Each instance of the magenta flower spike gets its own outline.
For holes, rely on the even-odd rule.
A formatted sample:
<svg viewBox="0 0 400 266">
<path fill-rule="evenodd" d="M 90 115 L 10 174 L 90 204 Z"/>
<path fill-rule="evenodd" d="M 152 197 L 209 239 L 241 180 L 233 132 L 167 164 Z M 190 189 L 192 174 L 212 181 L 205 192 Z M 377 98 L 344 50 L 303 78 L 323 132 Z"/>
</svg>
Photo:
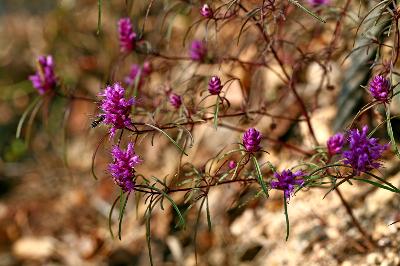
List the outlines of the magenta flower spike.
<svg viewBox="0 0 400 266">
<path fill-rule="evenodd" d="M 121 52 L 126 53 L 131 52 L 135 47 L 135 43 L 137 35 L 136 34 L 133 30 L 132 24 L 130 18 L 121 18 L 118 22 L 118 30 L 119 34 L 120 50 Z"/>
<path fill-rule="evenodd" d="M 173 107 L 175 107 L 177 109 L 181 106 L 182 102 L 182 97 L 179 95 L 174 93 L 170 93 L 169 97 L 169 101 Z"/>
<path fill-rule="evenodd" d="M 332 155 L 340 153 L 345 143 L 345 139 L 343 134 L 341 133 L 337 133 L 328 139 L 327 144 L 328 152 L 331 156 Z"/>
<path fill-rule="evenodd" d="M 388 144 L 382 145 L 378 143 L 378 139 L 374 138 L 369 138 L 367 135 L 368 130 L 368 126 L 364 126 L 361 132 L 357 129 L 354 129 L 349 132 L 348 143 L 349 141 L 349 149 L 343 152 L 344 163 L 350 165 L 355 171 L 358 175 L 361 172 L 372 170 L 372 169 L 381 167 L 382 164 L 378 161 L 381 157 L 383 152 L 388 148 Z"/>
<path fill-rule="evenodd" d="M 207 49 L 203 42 L 199 40 L 194 40 L 191 44 L 189 52 L 190 54 L 190 58 L 194 61 L 204 62 L 205 59 L 207 54 Z"/>
<path fill-rule="evenodd" d="M 208 18 L 212 18 L 213 16 L 213 12 L 211 8 L 210 8 L 208 4 L 205 4 L 201 7 L 200 12 L 200 13 L 203 17 Z"/>
<path fill-rule="evenodd" d="M 271 186 L 274 190 L 275 189 L 283 190 L 286 199 L 289 200 L 291 196 L 293 193 L 295 186 L 300 186 L 304 184 L 304 180 L 302 177 L 305 175 L 301 170 L 294 173 L 290 170 L 283 170 L 280 175 L 278 172 L 274 172 L 274 177 L 278 180 L 276 181 L 271 181 Z"/>
<path fill-rule="evenodd" d="M 389 80 L 383 76 L 379 75 L 376 75 L 372 80 L 369 85 L 369 91 L 372 96 L 372 97 L 381 102 L 389 102 L 389 94 L 391 85 Z"/>
<path fill-rule="evenodd" d="M 256 129 L 254 128 L 250 128 L 244 133 L 243 138 L 243 144 L 247 152 L 255 152 L 261 149 L 260 144 L 262 137 L 261 133 Z"/>
<path fill-rule="evenodd" d="M 131 108 L 135 103 L 135 98 L 125 99 L 125 90 L 118 82 L 111 86 L 108 86 L 98 95 L 104 97 L 101 103 L 100 108 L 102 112 L 101 114 L 104 118 L 104 123 L 112 126 L 110 130 L 111 136 L 114 136 L 116 130 L 124 128 L 131 125 L 132 122 L 129 116 L 130 114 Z"/>
<path fill-rule="evenodd" d="M 32 83 L 33 87 L 37 89 L 40 95 L 41 94 L 42 95 L 49 91 L 53 90 L 56 86 L 57 82 L 57 79 L 54 72 L 54 64 L 53 59 L 51 55 L 47 55 L 49 56 L 39 56 L 38 59 L 38 68 L 37 72 L 33 75 L 29 76 L 29 79 Z"/>
<path fill-rule="evenodd" d="M 208 90 L 210 94 L 215 95 L 219 95 L 222 89 L 222 86 L 220 78 L 217 76 L 212 76 L 209 81 L 208 86 Z"/>
<path fill-rule="evenodd" d="M 135 154 L 134 145 L 131 141 L 127 146 L 127 150 L 123 150 L 116 146 L 113 147 L 111 152 L 113 159 L 113 163 L 110 163 L 108 169 L 115 183 L 125 192 L 131 192 L 134 188 L 134 181 L 133 181 L 135 169 L 133 168 L 137 165 L 142 162 L 138 155 Z"/>
</svg>

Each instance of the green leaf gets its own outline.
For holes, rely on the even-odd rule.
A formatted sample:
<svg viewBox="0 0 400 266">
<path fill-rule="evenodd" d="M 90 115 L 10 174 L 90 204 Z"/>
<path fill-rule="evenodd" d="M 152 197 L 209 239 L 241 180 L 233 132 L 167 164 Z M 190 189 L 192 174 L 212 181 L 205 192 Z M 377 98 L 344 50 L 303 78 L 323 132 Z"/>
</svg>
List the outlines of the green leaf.
<svg viewBox="0 0 400 266">
<path fill-rule="evenodd" d="M 107 137 L 110 134 L 108 133 L 107 132 L 99 142 L 96 147 L 94 152 L 92 156 L 91 169 L 92 174 L 95 180 L 97 180 L 98 179 L 96 174 L 95 171 L 95 161 L 97 153 L 101 145 Z"/>
<path fill-rule="evenodd" d="M 98 17 L 97 28 L 97 32 L 96 32 L 98 36 L 100 34 L 101 22 L 102 6 L 102 0 L 98 0 Z"/>
<path fill-rule="evenodd" d="M 196 266 L 197 264 L 197 238 L 198 228 L 201 212 L 205 201 L 207 196 L 205 196 L 201 202 L 200 207 L 199 207 L 196 219 L 195 225 L 194 240 L 195 258 Z"/>
<path fill-rule="evenodd" d="M 160 132 L 166 136 L 181 152 L 187 156 L 189 155 L 183 150 L 185 149 L 182 149 L 174 139 L 169 136 L 166 132 L 159 128 L 150 124 L 145 123 L 145 125 L 150 127 Z"/>
<path fill-rule="evenodd" d="M 190 141 L 189 148 L 193 147 L 194 141 L 193 135 L 191 133 L 186 127 L 182 126 L 179 124 L 173 124 L 175 125 L 180 129 L 181 129 L 186 132 L 189 137 Z"/>
<path fill-rule="evenodd" d="M 22 115 L 19 121 L 17 128 L 16 134 L 16 138 L 20 138 L 22 129 L 22 127 L 29 113 L 34 109 L 36 105 L 41 103 L 42 102 L 42 98 L 39 96 L 33 100 L 33 101 L 26 109 Z"/>
<path fill-rule="evenodd" d="M 219 96 L 218 96 L 216 101 L 214 115 L 214 128 L 217 129 L 218 125 L 218 120 L 219 104 Z"/>
<path fill-rule="evenodd" d="M 153 266 L 152 252 L 151 243 L 151 220 L 152 206 L 152 202 L 150 202 L 149 206 L 146 212 L 145 219 L 146 217 L 146 239 L 148 250 L 149 257 L 150 261 L 150 265 Z"/>
<path fill-rule="evenodd" d="M 246 150 L 244 149 L 233 149 L 235 150 L 231 150 L 223 154 L 222 156 L 218 157 L 218 160 L 216 161 L 219 161 L 224 158 L 233 153 L 244 151 Z"/>
<path fill-rule="evenodd" d="M 252 156 L 252 159 L 257 172 L 257 177 L 258 181 L 260 184 L 264 193 L 265 193 L 267 197 L 269 196 L 268 194 L 267 187 L 263 179 L 260 167 L 255 156 Z"/>
<path fill-rule="evenodd" d="M 108 218 L 108 222 L 110 234 L 113 239 L 114 237 L 114 235 L 112 229 L 112 214 L 117 202 L 119 201 L 120 197 L 121 196 L 118 196 L 113 203 L 110 209 L 109 215 Z"/>
<path fill-rule="evenodd" d="M 375 186 L 379 188 L 385 189 L 392 192 L 399 193 L 399 191 L 387 186 L 381 184 L 367 179 L 353 177 L 354 180 L 356 180 L 370 184 Z"/>
<path fill-rule="evenodd" d="M 296 6 L 309 15 L 315 18 L 321 22 L 324 23 L 326 23 L 327 22 L 312 11 L 302 5 L 296 0 L 288 0 L 288 1 Z"/>
<path fill-rule="evenodd" d="M 288 240 L 290 227 L 289 220 L 287 205 L 287 200 L 285 194 L 283 198 L 284 200 L 284 211 L 285 215 L 286 227 L 286 241 Z"/>
<path fill-rule="evenodd" d="M 164 197 L 168 199 L 168 200 L 171 204 L 175 210 L 178 215 L 179 221 L 178 226 L 182 226 L 184 229 L 185 225 L 185 221 L 178 207 L 172 198 L 164 191 L 157 188 L 153 186 L 151 186 L 151 188 L 161 193 Z"/>
<path fill-rule="evenodd" d="M 119 238 L 121 241 L 122 226 L 122 222 L 126 207 L 127 203 L 130 194 L 129 192 L 126 196 L 122 190 L 121 189 L 120 202 L 120 208 L 119 217 L 118 234 Z"/>
<path fill-rule="evenodd" d="M 206 211 L 207 217 L 208 229 L 211 233 L 211 226 L 212 228 L 211 219 L 210 212 L 209 208 L 208 195 L 206 197 Z"/>
<path fill-rule="evenodd" d="M 389 182 L 382 178 L 380 178 L 380 177 L 369 172 L 366 172 L 364 173 L 372 177 L 373 177 L 378 180 L 382 182 L 382 183 L 388 185 L 386 186 L 390 187 L 395 190 L 399 192 L 400 192 L 398 188 Z"/>
<path fill-rule="evenodd" d="M 400 158 L 400 153 L 395 140 L 391 123 L 390 110 L 389 106 L 387 106 L 386 109 L 386 114 L 387 126 L 388 136 L 389 134 L 392 149 L 398 158 Z"/>
<path fill-rule="evenodd" d="M 277 170 L 270 161 L 267 161 L 267 163 L 269 167 L 274 173 L 278 171 Z"/>
</svg>

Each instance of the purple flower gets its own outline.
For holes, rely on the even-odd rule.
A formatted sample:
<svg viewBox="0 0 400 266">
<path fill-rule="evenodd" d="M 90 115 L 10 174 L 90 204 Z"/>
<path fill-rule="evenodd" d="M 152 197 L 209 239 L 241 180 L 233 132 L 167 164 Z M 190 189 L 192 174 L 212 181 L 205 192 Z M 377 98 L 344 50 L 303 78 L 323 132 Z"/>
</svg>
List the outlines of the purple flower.
<svg viewBox="0 0 400 266">
<path fill-rule="evenodd" d="M 49 56 L 39 56 L 38 59 L 38 70 L 34 75 L 30 75 L 29 78 L 32 83 L 33 87 L 36 88 L 41 95 L 45 94 L 46 92 L 51 90 L 54 89 L 57 83 L 57 79 L 54 73 L 54 64 L 53 59 L 51 55 L 47 55 Z"/>
<path fill-rule="evenodd" d="M 262 137 L 261 133 L 254 128 L 250 128 L 244 133 L 243 138 L 243 144 L 247 152 L 255 152 L 261 149 L 260 144 Z"/>
<path fill-rule="evenodd" d="M 377 100 L 383 102 L 388 102 L 389 100 L 390 82 L 388 79 L 383 76 L 379 75 L 378 75 L 374 77 L 370 83 L 369 90 L 370 94 Z"/>
<path fill-rule="evenodd" d="M 190 52 L 190 56 L 193 61 L 198 61 L 203 62 L 207 54 L 207 49 L 202 41 L 196 40 L 195 40 L 191 43 Z"/>
<path fill-rule="evenodd" d="M 200 13 L 203 17 L 208 18 L 212 18 L 213 16 L 213 12 L 211 8 L 206 4 L 204 4 L 200 10 Z"/>
<path fill-rule="evenodd" d="M 302 178 L 305 174 L 300 170 L 294 173 L 290 170 L 285 170 L 280 174 L 277 172 L 274 173 L 274 177 L 278 180 L 276 181 L 271 181 L 271 187 L 275 189 L 279 189 L 284 191 L 284 192 L 285 197 L 288 201 L 293 193 L 295 185 L 299 186 L 303 185 L 304 181 L 304 179 Z"/>
<path fill-rule="evenodd" d="M 138 155 L 135 154 L 134 148 L 134 144 L 131 142 L 128 143 L 126 151 L 123 150 L 116 146 L 113 147 L 111 153 L 113 157 L 113 163 L 110 163 L 108 169 L 112 176 L 115 183 L 125 192 L 131 192 L 134 188 L 134 183 L 133 179 L 135 170 L 134 167 L 142 162 Z"/>
<path fill-rule="evenodd" d="M 181 106 L 182 102 L 182 97 L 179 95 L 171 92 L 169 95 L 169 101 L 173 107 L 175 107 L 177 109 Z"/>
<path fill-rule="evenodd" d="M 368 126 L 364 126 L 361 133 L 358 129 L 354 129 L 349 132 L 348 142 L 349 141 L 349 149 L 343 152 L 344 163 L 350 165 L 355 170 L 357 174 L 364 171 L 368 171 L 381 166 L 381 163 L 377 161 L 379 160 L 384 150 L 386 150 L 389 144 L 382 145 L 378 143 L 378 139 L 374 138 L 368 138 L 367 134 L 368 130 Z"/>
<path fill-rule="evenodd" d="M 228 165 L 229 169 L 233 169 L 236 168 L 237 164 L 235 161 L 231 160 L 228 162 Z"/>
<path fill-rule="evenodd" d="M 315 7 L 318 6 L 325 5 L 329 4 L 330 0 L 308 0 L 308 3 L 313 6 Z"/>
<path fill-rule="evenodd" d="M 143 84 L 144 80 L 144 77 L 149 76 L 152 70 L 151 68 L 151 64 L 149 62 L 145 61 L 142 67 L 141 66 L 137 64 L 133 64 L 131 67 L 130 73 L 129 74 L 125 79 L 125 83 L 130 86 L 134 84 L 135 84 L 137 78 L 140 74 L 139 82 L 138 80 L 139 87 Z"/>
<path fill-rule="evenodd" d="M 110 130 L 111 136 L 114 136 L 116 129 L 121 129 L 127 126 L 130 126 L 132 122 L 129 116 L 131 108 L 135 102 L 134 97 L 127 100 L 124 98 L 125 94 L 125 90 L 119 83 L 115 83 L 115 84 L 111 86 L 107 86 L 103 92 L 98 95 L 105 97 L 101 102 L 101 106 L 102 114 L 101 114 L 104 118 L 104 123 L 112 125 Z"/>
<path fill-rule="evenodd" d="M 127 52 L 125 53 L 132 51 L 134 48 L 137 35 L 136 34 L 133 30 L 130 18 L 121 18 L 118 22 L 118 27 L 120 46 L 120 51 L 123 52 Z"/>
<path fill-rule="evenodd" d="M 218 95 L 221 91 L 222 87 L 220 78 L 217 76 L 212 76 L 209 81 L 208 86 L 208 91 L 213 95 Z"/>
<path fill-rule="evenodd" d="M 337 133 L 329 138 L 327 142 L 328 153 L 331 155 L 337 154 L 340 153 L 345 143 L 345 139 L 343 134 L 341 133 Z"/>
</svg>

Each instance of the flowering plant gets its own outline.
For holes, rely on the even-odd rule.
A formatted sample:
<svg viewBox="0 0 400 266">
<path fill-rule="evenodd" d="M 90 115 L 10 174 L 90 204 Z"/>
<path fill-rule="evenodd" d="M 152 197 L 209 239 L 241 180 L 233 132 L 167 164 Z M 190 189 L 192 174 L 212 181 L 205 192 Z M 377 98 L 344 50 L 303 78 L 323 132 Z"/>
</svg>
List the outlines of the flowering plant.
<svg viewBox="0 0 400 266">
<path fill-rule="evenodd" d="M 115 24 L 114 36 L 108 32 L 107 39 L 119 46 L 110 71 L 96 93 L 82 93 L 65 89 L 60 69 L 54 70 L 55 61 L 51 55 L 38 57 L 38 70 L 28 78 L 40 95 L 26 111 L 35 114 L 44 102 L 59 99 L 88 102 L 98 108 L 91 123 L 93 134 L 100 136 L 94 149 L 92 161 L 92 171 L 96 178 L 96 158 L 103 144 L 108 155 L 108 167 L 102 172 L 115 183 L 120 193 L 110 208 L 109 228 L 113 236 L 113 211 L 119 205 L 118 236 L 122 237 L 122 225 L 129 199 L 135 197 L 135 204 L 145 207 L 143 215 L 151 264 L 151 218 L 157 207 L 164 209 L 164 202 L 169 202 L 178 219 L 177 224 L 184 229 L 190 210 L 198 208 L 198 221 L 204 207 L 208 226 L 212 225 L 208 201 L 210 191 L 219 186 L 224 187 L 235 186 L 256 189 L 252 199 L 268 200 L 272 192 L 282 198 L 286 224 L 286 240 L 289 236 L 290 228 L 288 203 L 299 193 L 320 187 L 337 194 L 350 217 L 369 248 L 376 246 L 375 242 L 358 221 L 340 190 L 341 184 L 355 182 L 365 183 L 400 195 L 400 190 L 375 171 L 384 170 L 386 158 L 400 157 L 392 124 L 391 106 L 399 91 L 394 79 L 399 75 L 395 68 L 399 55 L 399 31 L 392 30 L 384 35 L 382 30 L 367 42 L 353 49 L 342 47 L 339 38 L 345 38 L 352 33 L 344 29 L 355 27 L 345 19 L 353 6 L 350 0 L 335 10 L 336 1 L 309 0 L 304 6 L 297 1 L 213 1 L 207 4 L 190 1 L 165 1 L 163 10 L 168 10 L 163 18 L 155 16 L 150 19 L 154 1 L 149 1 L 140 20 L 135 17 L 120 18 Z M 338 112 L 337 132 L 329 137 L 319 134 L 315 120 L 321 107 L 332 104 L 332 70 L 339 50 L 346 50 L 349 57 L 355 52 L 366 52 L 370 46 L 378 50 L 384 47 L 392 50 L 388 59 L 377 52 L 376 60 L 370 64 L 373 74 L 369 74 L 352 89 L 343 84 L 343 96 L 339 96 L 342 108 Z M 366 17 L 358 22 L 360 28 L 368 21 L 382 17 L 387 26 L 398 25 L 398 11 L 388 0 L 379 4 L 392 12 L 387 12 L 368 6 L 363 8 Z M 185 28 L 185 34 L 176 34 L 182 29 L 170 22 L 169 29 L 161 35 L 162 43 L 157 42 L 160 34 L 155 31 L 158 19 L 162 31 L 170 13 L 179 13 L 178 5 L 183 6 L 189 20 L 193 15 L 197 19 Z M 213 151 L 211 158 L 197 158 L 195 147 L 221 147 L 214 142 L 216 134 L 223 134 L 224 147 Z M 150 162 L 148 150 L 156 150 L 157 160 L 175 162 L 175 168 L 161 177 L 161 168 Z M 321 73 L 317 84 L 303 80 L 311 67 L 317 67 Z M 286 151 L 299 163 L 283 167 L 279 155 Z M 208 126 L 210 121 L 214 125 L 206 139 L 197 143 L 197 137 L 202 134 L 197 128 Z M 164 152 L 152 145 L 168 142 L 164 149 L 173 147 L 174 151 Z M 174 35 L 183 46 L 175 50 L 170 47 Z M 17 137 L 21 136 L 26 114 L 18 124 Z M 323 29 L 330 36 L 329 40 L 320 40 Z M 394 37 L 395 43 L 385 44 L 386 36 Z M 354 104 L 348 100 L 359 93 L 358 102 Z M 369 100 L 360 110 L 356 109 L 365 99 Z M 338 12 L 334 17 L 329 15 L 329 9 Z M 135 21 L 143 21 L 142 27 L 136 27 Z M 335 28 L 332 34 L 325 23 Z M 363 93 L 361 85 L 366 85 L 367 92 Z M 147 174 L 139 171 L 147 166 Z M 313 25 L 312 31 L 303 25 Z M 349 109 L 350 115 L 341 115 Z M 363 64 L 370 63 L 369 57 Z"/>
</svg>

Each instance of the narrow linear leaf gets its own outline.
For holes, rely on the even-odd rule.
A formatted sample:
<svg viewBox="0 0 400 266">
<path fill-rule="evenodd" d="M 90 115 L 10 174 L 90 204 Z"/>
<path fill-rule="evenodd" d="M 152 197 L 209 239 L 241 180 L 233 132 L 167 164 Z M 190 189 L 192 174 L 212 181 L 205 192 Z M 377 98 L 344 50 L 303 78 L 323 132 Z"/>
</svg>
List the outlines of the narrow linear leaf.
<svg viewBox="0 0 400 266">
<path fill-rule="evenodd" d="M 325 23 L 327 22 L 312 11 L 302 5 L 296 0 L 288 0 L 288 1 L 296 6 L 309 15 L 313 17 L 323 23 Z"/>
<path fill-rule="evenodd" d="M 270 169 L 275 173 L 277 170 L 270 161 L 267 161 L 267 163 Z"/>
<path fill-rule="evenodd" d="M 197 253 L 198 255 L 197 248 L 197 239 L 198 227 L 201 213 L 204 203 L 206 199 L 206 197 L 205 196 L 201 202 L 200 207 L 199 207 L 196 219 L 195 227 L 194 238 L 194 242 L 195 256 L 195 260 L 197 266 Z"/>
<path fill-rule="evenodd" d="M 129 193 L 125 196 L 122 190 L 121 189 L 120 204 L 119 222 L 118 229 L 118 236 L 121 241 L 122 227 L 122 222 L 126 207 L 127 203 L 130 193 Z"/>
<path fill-rule="evenodd" d="M 101 24 L 102 8 L 102 0 L 98 0 L 98 17 L 97 26 L 97 30 L 96 34 L 99 35 L 100 33 L 101 28 Z"/>
<path fill-rule="evenodd" d="M 392 149 L 398 158 L 400 158 L 400 153 L 395 140 L 391 123 L 390 110 L 389 106 L 387 106 L 386 111 L 387 129 L 390 139 Z"/>
<path fill-rule="evenodd" d="M 33 102 L 28 106 L 22 115 L 20 119 L 17 127 L 16 136 L 17 139 L 20 138 L 22 129 L 22 127 L 29 113 L 34 109 L 36 105 L 42 102 L 41 100 L 42 98 L 40 97 L 36 97 Z"/>
<path fill-rule="evenodd" d="M 97 153 L 101 145 L 107 137 L 110 134 L 108 133 L 107 132 L 99 142 L 96 147 L 94 152 L 92 156 L 91 168 L 91 172 L 93 176 L 94 179 L 97 180 L 98 180 L 98 178 L 95 172 L 95 161 Z"/>
<path fill-rule="evenodd" d="M 30 113 L 29 118 L 27 123 L 26 128 L 25 140 L 26 146 L 29 146 L 31 134 L 33 129 L 33 124 L 37 114 L 38 114 L 40 108 L 41 108 L 43 101 L 42 99 L 40 102 L 36 104 Z M 44 119 L 45 119 L 45 125 L 47 125 L 48 119 L 47 115 Z M 50 128 L 46 127 L 47 130 L 50 130 L 48 129 Z M 52 114 L 54 115 L 53 111 Z M 53 141 L 55 140 L 51 141 L 54 143 Z"/>
<path fill-rule="evenodd" d="M 71 111 L 70 107 L 67 107 L 65 112 L 64 115 L 63 122 L 62 141 L 62 152 L 63 162 L 67 170 L 69 168 L 68 155 L 68 144 L 67 146 L 68 140 L 68 120 L 70 116 Z"/>
<path fill-rule="evenodd" d="M 219 161 L 224 158 L 228 156 L 233 153 L 244 151 L 246 150 L 242 149 L 233 149 L 235 150 L 231 150 L 225 153 L 221 156 L 217 158 L 217 161 Z"/>
<path fill-rule="evenodd" d="M 206 211 L 207 217 L 208 229 L 211 233 L 211 228 L 212 226 L 211 221 L 211 217 L 210 213 L 209 206 L 208 196 L 206 196 Z"/>
<path fill-rule="evenodd" d="M 175 124 L 177 127 L 185 131 L 189 137 L 190 139 L 190 141 L 189 148 L 193 147 L 194 141 L 193 135 L 191 133 L 187 128 L 178 124 Z"/>
<path fill-rule="evenodd" d="M 108 215 L 108 220 L 109 230 L 112 238 L 114 238 L 114 235 L 112 229 L 112 217 L 113 211 L 116 205 L 120 198 L 120 196 L 118 196 L 113 203 L 110 209 L 109 216 Z"/>
<path fill-rule="evenodd" d="M 185 221 L 178 207 L 174 201 L 169 195 L 165 193 L 165 191 L 159 189 L 153 186 L 151 188 L 161 193 L 164 197 L 168 199 L 168 200 L 171 204 L 175 210 L 178 215 L 179 221 L 178 226 L 180 226 L 184 227 L 185 225 Z"/>
<path fill-rule="evenodd" d="M 151 243 L 151 218 L 152 208 L 151 204 L 153 203 L 150 203 L 147 211 L 145 217 L 146 215 L 146 240 L 148 249 L 148 253 L 150 261 L 150 265 L 153 266 L 152 252 Z"/>
<path fill-rule="evenodd" d="M 214 128 L 217 129 L 218 125 L 218 121 L 219 105 L 219 97 L 218 95 L 217 100 L 215 105 L 214 118 Z"/>
<path fill-rule="evenodd" d="M 373 177 L 389 187 L 391 187 L 391 188 L 400 192 L 397 187 L 392 184 L 386 180 L 380 177 L 369 172 L 363 172 L 366 174 L 372 177 Z"/>
<path fill-rule="evenodd" d="M 145 125 L 150 127 L 160 132 L 166 136 L 182 153 L 187 156 L 189 155 L 183 150 L 185 149 L 182 149 L 174 139 L 169 136 L 166 132 L 159 128 L 150 124 L 145 123 Z"/>
<path fill-rule="evenodd" d="M 267 187 L 263 179 L 260 167 L 255 156 L 252 156 L 252 159 L 257 172 L 257 177 L 258 181 L 260 184 L 263 190 L 267 197 L 269 196 L 268 194 Z"/>
<path fill-rule="evenodd" d="M 379 188 L 385 189 L 392 192 L 397 193 L 399 193 L 399 191 L 387 186 L 381 184 L 367 179 L 359 178 L 355 178 L 355 177 L 352 179 L 356 180 L 370 184 L 375 186 Z"/>
</svg>

